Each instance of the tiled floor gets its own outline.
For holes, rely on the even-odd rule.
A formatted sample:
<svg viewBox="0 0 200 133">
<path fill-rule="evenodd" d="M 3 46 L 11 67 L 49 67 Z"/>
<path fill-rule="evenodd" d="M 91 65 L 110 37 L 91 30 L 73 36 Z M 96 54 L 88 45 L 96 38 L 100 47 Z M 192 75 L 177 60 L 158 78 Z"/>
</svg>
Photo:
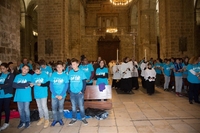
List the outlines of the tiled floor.
<svg viewBox="0 0 200 133">
<path fill-rule="evenodd" d="M 16 127 L 20 119 L 15 119 L 11 120 L 10 127 L 1 133 L 196 133 L 200 132 L 200 104 L 196 104 L 190 105 L 186 97 L 176 97 L 174 93 L 170 92 L 165 92 L 161 89 L 157 88 L 155 89 L 159 92 L 151 96 L 149 96 L 140 90 L 135 90 L 133 95 L 127 94 L 117 94 L 115 90 L 113 90 L 113 109 L 108 111 L 110 116 L 105 120 L 100 121 L 94 118 L 88 119 L 89 124 L 87 126 L 83 125 L 80 121 L 73 125 L 74 126 L 69 126 L 68 124 L 70 120 L 64 118 L 65 125 L 63 126 L 56 125 L 55 127 L 50 127 L 44 130 L 42 126 L 37 126 L 35 122 L 31 123 L 31 127 L 27 129 L 17 129 Z"/>
</svg>

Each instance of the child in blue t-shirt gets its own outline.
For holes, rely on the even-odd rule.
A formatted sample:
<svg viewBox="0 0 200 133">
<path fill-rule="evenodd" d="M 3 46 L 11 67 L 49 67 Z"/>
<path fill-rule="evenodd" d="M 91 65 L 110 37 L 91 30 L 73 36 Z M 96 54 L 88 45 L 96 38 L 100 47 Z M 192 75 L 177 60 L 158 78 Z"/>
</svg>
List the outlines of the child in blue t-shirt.
<svg viewBox="0 0 200 133">
<path fill-rule="evenodd" d="M 102 84 L 102 83 L 106 85 L 108 85 L 108 68 L 105 67 L 105 63 L 102 59 L 99 64 L 100 66 L 100 67 L 96 69 L 96 76 L 97 78 L 96 85 Z"/>
<path fill-rule="evenodd" d="M 0 127 L 0 131 L 3 130 L 5 130 L 9 125 L 10 109 L 10 105 L 11 99 L 13 96 L 13 88 L 12 86 L 14 78 L 14 75 L 8 71 L 9 69 L 9 65 L 6 63 L 2 63 L 0 66 L 1 73 L 0 74 L 0 117 L 1 119 L 1 115 L 4 107 L 5 115 L 5 123 Z"/>
<path fill-rule="evenodd" d="M 170 79 L 171 71 L 171 67 L 170 60 L 168 59 L 166 59 L 167 62 L 166 63 L 163 67 L 163 71 L 165 80 L 164 87 L 164 91 L 168 90 Z"/>
<path fill-rule="evenodd" d="M 67 93 L 66 93 L 68 88 L 69 80 L 67 74 L 63 72 L 64 68 L 63 63 L 60 61 L 58 61 L 56 65 L 57 72 L 53 72 L 52 76 L 50 78 L 50 90 L 52 94 L 52 104 L 53 122 L 52 121 L 51 126 L 55 126 L 58 122 L 60 125 L 64 125 L 64 124 L 62 120 L 64 107 L 65 96 L 66 98 Z"/>
<path fill-rule="evenodd" d="M 72 119 L 69 124 L 69 125 L 73 125 L 77 120 L 77 106 L 78 106 L 80 110 L 80 114 L 82 119 L 82 121 L 86 126 L 88 122 L 87 122 L 85 117 L 84 102 L 84 93 L 86 86 L 86 77 L 84 72 L 78 67 L 79 63 L 78 60 L 73 58 L 71 61 L 73 70 L 70 71 L 68 77 L 69 75 L 70 87 L 70 98 L 72 106 Z"/>
<path fill-rule="evenodd" d="M 49 125 L 49 117 L 47 104 L 48 90 L 49 83 L 49 79 L 48 75 L 44 72 L 43 73 L 40 69 L 40 65 L 38 64 L 33 64 L 33 69 L 35 73 L 35 74 L 32 75 L 32 81 L 31 86 L 34 86 L 34 97 L 35 97 L 38 108 L 40 120 L 39 121 L 37 124 L 38 125 L 42 125 L 40 124 L 44 123 L 44 128 L 47 128 Z"/>
<path fill-rule="evenodd" d="M 180 63 L 180 59 L 177 58 L 175 63 L 174 64 L 174 70 L 173 68 L 174 72 L 175 80 L 176 92 L 176 96 L 182 96 L 181 92 L 182 90 L 183 81 L 182 77 L 183 73 L 184 70 L 181 61 Z"/>
<path fill-rule="evenodd" d="M 30 111 L 29 106 L 31 101 L 32 101 L 31 89 L 30 85 L 32 76 L 28 73 L 29 71 L 29 67 L 28 65 L 24 65 L 21 70 L 22 70 L 22 73 L 17 75 L 14 80 L 13 84 L 13 88 L 16 88 L 16 90 L 14 98 L 14 102 L 17 102 L 18 109 L 20 116 L 20 122 L 17 128 L 19 128 L 18 129 L 23 127 L 28 128 L 30 125 Z"/>
<path fill-rule="evenodd" d="M 93 64 L 89 64 L 87 59 L 85 56 L 82 60 L 82 64 L 78 67 L 83 71 L 84 71 L 85 74 L 87 79 L 86 80 L 86 85 L 92 85 L 93 83 L 94 73 L 94 69 L 92 65 Z"/>
<path fill-rule="evenodd" d="M 46 73 L 50 78 L 52 74 L 52 68 L 50 66 L 46 65 L 46 61 L 43 59 L 42 58 L 39 62 L 39 63 L 41 67 L 41 71 Z"/>
<path fill-rule="evenodd" d="M 154 65 L 154 68 L 156 72 L 156 77 L 155 84 L 157 87 L 161 87 L 161 78 L 163 63 L 162 65 L 162 60 L 161 59 L 157 59 L 157 61 Z"/>
</svg>

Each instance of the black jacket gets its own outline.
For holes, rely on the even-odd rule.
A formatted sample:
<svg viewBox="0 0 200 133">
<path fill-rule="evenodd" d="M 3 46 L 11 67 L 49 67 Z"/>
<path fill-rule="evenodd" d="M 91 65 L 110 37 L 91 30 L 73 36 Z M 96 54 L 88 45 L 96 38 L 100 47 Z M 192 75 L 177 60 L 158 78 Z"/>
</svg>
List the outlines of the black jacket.
<svg viewBox="0 0 200 133">
<path fill-rule="evenodd" d="M 4 82 L 4 84 L 0 84 L 0 89 L 3 89 L 5 94 L 9 94 L 8 93 L 12 94 L 13 92 L 13 86 L 12 88 L 14 78 L 14 74 L 10 73 L 9 73 L 6 78 Z M 1 73 L 0 76 L 1 78 Z"/>
</svg>

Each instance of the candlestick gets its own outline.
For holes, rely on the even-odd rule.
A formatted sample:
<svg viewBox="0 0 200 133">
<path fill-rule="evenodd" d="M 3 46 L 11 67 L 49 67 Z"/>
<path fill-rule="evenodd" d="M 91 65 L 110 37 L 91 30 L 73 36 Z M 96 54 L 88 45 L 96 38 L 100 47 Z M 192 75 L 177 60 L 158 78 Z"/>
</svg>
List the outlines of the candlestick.
<svg viewBox="0 0 200 133">
<path fill-rule="evenodd" d="M 147 61 L 146 50 L 146 48 L 144 52 L 145 52 L 145 61 Z"/>
<path fill-rule="evenodd" d="M 117 63 L 118 61 L 118 54 L 119 50 L 117 48 Z"/>
</svg>

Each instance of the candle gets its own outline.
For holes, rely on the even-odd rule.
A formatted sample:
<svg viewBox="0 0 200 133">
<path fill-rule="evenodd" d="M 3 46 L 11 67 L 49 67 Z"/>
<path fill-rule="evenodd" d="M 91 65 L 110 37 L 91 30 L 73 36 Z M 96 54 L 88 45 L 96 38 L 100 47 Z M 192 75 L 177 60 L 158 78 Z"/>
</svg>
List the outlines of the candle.
<svg viewBox="0 0 200 133">
<path fill-rule="evenodd" d="M 117 63 L 118 61 L 118 48 L 117 50 Z"/>
<path fill-rule="evenodd" d="M 146 48 L 144 52 L 145 56 L 145 61 L 147 61 L 146 52 Z"/>
</svg>

